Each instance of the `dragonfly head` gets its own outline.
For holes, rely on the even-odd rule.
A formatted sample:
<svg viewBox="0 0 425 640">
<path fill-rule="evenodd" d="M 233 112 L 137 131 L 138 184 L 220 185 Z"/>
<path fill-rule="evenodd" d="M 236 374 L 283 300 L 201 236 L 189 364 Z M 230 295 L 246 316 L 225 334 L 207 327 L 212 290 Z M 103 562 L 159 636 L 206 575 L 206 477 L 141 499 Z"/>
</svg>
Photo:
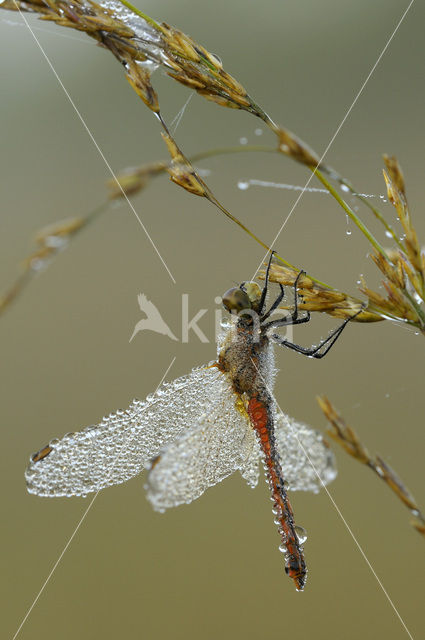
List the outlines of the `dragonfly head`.
<svg viewBox="0 0 425 640">
<path fill-rule="evenodd" d="M 239 314 L 245 310 L 257 311 L 261 297 L 261 289 L 257 283 L 253 282 L 247 282 L 240 285 L 242 286 L 229 289 L 222 297 L 223 304 L 227 311 Z"/>
</svg>

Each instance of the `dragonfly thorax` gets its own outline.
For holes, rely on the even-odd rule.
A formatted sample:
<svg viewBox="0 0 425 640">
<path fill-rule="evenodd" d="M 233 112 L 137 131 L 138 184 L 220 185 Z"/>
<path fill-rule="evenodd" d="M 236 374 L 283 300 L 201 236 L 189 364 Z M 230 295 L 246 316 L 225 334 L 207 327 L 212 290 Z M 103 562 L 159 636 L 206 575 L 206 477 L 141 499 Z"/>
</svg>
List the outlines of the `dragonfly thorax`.
<svg viewBox="0 0 425 640">
<path fill-rule="evenodd" d="M 220 342 L 218 352 L 218 367 L 229 376 L 234 391 L 240 394 L 250 391 L 263 392 L 268 388 L 271 393 L 273 387 L 275 372 L 273 346 L 268 337 L 260 332 L 255 331 L 254 323 L 248 323 L 244 317 L 239 316 L 230 326 Z"/>
</svg>

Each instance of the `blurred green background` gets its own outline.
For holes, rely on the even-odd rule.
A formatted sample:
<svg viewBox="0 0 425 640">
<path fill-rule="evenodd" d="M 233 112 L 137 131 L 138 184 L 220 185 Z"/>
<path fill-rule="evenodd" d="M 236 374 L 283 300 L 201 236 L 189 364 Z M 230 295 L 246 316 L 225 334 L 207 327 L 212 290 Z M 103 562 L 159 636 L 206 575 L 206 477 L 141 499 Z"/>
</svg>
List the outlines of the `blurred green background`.
<svg viewBox="0 0 425 640">
<path fill-rule="evenodd" d="M 189 293 L 191 314 L 202 308 L 216 309 L 213 299 L 235 283 L 251 278 L 265 252 L 209 205 L 160 178 L 133 202 L 178 283 L 174 286 L 128 206 L 123 204 L 105 215 L 78 238 L 0 319 L 2 416 L 2 634 L 12 637 L 84 512 L 89 500 L 48 500 L 26 495 L 23 472 L 29 455 L 53 437 L 98 421 L 102 416 L 154 390 L 174 356 L 169 380 L 215 357 L 215 347 L 192 336 L 189 344 L 175 343 L 162 335 L 141 333 L 129 344 L 130 335 L 141 316 L 136 297 L 140 291 L 153 300 L 175 333 L 180 334 L 181 293 Z M 304 594 L 296 593 L 285 573 L 265 482 L 252 492 L 236 474 L 192 504 L 161 515 L 153 512 L 144 497 L 143 477 L 101 492 L 21 631 L 20 639 L 210 638 L 404 638 L 406 633 L 328 496 L 292 494 L 297 522 L 307 529 L 308 582 Z M 241 1 L 147 0 L 137 4 L 151 16 L 177 26 L 213 51 L 274 119 L 294 131 L 322 153 L 407 6 L 407 2 L 295 1 Z M 0 12 L 2 231 L 0 292 L 14 279 L 19 261 L 29 253 L 33 233 L 47 223 L 88 212 L 104 198 L 107 169 L 18 13 Z M 323 430 L 326 426 L 314 396 L 326 392 L 372 451 L 378 451 L 397 471 L 424 506 L 424 339 L 408 328 L 381 323 L 367 326 L 351 325 L 325 361 L 312 361 L 283 349 L 278 352 L 277 400 L 287 412 Z M 420 238 L 425 238 L 423 211 L 424 136 L 423 30 L 424 6 L 415 2 L 327 155 L 327 160 L 366 194 L 384 194 L 380 153 L 396 154 L 405 170 L 411 207 Z M 82 35 L 29 17 L 30 24 L 113 169 L 167 157 L 157 122 L 133 92 L 113 58 Z M 424 540 L 410 527 L 408 512 L 369 471 L 337 450 L 339 474 L 329 491 L 414 638 L 423 630 Z M 369 246 L 329 196 L 306 193 L 276 243 L 278 251 L 290 261 L 343 290 L 354 292 L 361 272 L 377 288 L 380 279 L 368 257 Z M 299 194 L 294 192 L 254 187 L 240 192 L 237 181 L 251 178 L 304 185 L 308 172 L 287 159 L 271 155 L 242 155 L 214 158 L 199 165 L 211 172 L 207 180 L 217 197 L 263 239 L 270 243 Z M 193 95 L 175 135 L 186 153 L 247 141 L 274 145 L 274 137 L 249 114 L 224 109 Z M 190 92 L 158 71 L 153 75 L 165 118 L 170 122 L 186 102 Z M 311 324 L 295 330 L 295 340 L 308 346 L 337 324 L 332 319 L 315 315 Z M 214 317 L 210 312 L 199 325 L 212 337 Z M 364 209 L 361 213 L 385 244 L 385 237 Z M 389 205 L 382 204 L 385 215 L 393 216 Z"/>
</svg>

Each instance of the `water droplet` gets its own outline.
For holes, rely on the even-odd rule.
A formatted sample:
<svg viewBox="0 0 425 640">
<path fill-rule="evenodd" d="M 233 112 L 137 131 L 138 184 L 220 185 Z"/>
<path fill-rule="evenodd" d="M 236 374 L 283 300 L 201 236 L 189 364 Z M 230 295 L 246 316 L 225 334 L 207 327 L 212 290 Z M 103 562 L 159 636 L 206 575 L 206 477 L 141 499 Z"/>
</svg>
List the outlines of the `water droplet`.
<svg viewBox="0 0 425 640">
<path fill-rule="evenodd" d="M 346 229 L 346 235 L 349 236 L 352 234 L 352 231 L 348 229 L 347 231 Z"/>
<path fill-rule="evenodd" d="M 256 128 L 254 132 L 256 136 L 261 136 L 263 134 L 263 130 L 260 128 Z"/>
<path fill-rule="evenodd" d="M 388 394 L 387 392 L 385 395 L 385 398 L 389 398 L 390 396 L 389 392 Z"/>
<path fill-rule="evenodd" d="M 211 175 L 211 170 L 206 168 L 197 168 L 197 173 L 202 177 L 207 177 Z"/>
<path fill-rule="evenodd" d="M 345 192 L 349 192 L 350 191 L 349 187 L 343 184 L 341 186 L 341 190 Z"/>
<path fill-rule="evenodd" d="M 385 233 L 386 237 L 391 238 L 393 237 L 391 232 L 388 230 L 386 230 Z"/>
<path fill-rule="evenodd" d="M 241 137 L 239 140 L 240 144 L 242 145 L 246 145 L 248 143 L 248 139 L 245 137 Z"/>
<path fill-rule="evenodd" d="M 295 529 L 299 543 L 301 545 L 305 543 L 307 539 L 307 533 L 305 529 L 301 526 L 297 525 L 295 525 Z"/>
<path fill-rule="evenodd" d="M 44 238 L 44 243 L 46 247 L 53 248 L 61 248 L 65 246 L 68 242 L 68 238 L 56 235 L 51 235 Z"/>
<path fill-rule="evenodd" d="M 222 61 L 221 59 L 217 54 L 213 53 L 212 56 L 214 57 L 218 64 L 218 66 L 221 66 L 222 68 Z"/>
<path fill-rule="evenodd" d="M 239 180 L 237 184 L 238 188 L 241 190 L 246 190 L 249 188 L 250 184 L 249 180 Z"/>
</svg>

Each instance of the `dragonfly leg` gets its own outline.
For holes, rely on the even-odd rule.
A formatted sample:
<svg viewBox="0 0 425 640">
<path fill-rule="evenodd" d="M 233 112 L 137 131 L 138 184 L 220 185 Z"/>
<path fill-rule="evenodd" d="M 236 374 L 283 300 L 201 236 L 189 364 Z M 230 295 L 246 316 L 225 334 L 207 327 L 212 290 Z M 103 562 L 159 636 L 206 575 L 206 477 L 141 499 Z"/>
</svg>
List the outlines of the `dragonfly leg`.
<svg viewBox="0 0 425 640">
<path fill-rule="evenodd" d="M 318 345 L 308 348 L 293 343 L 277 334 L 272 334 L 272 339 L 279 344 L 287 347 L 295 351 L 304 355 L 318 359 L 324 357 L 335 343 L 350 320 L 357 316 L 352 316 L 352 318 L 348 318 L 338 327 L 325 339 L 321 341 Z"/>
<path fill-rule="evenodd" d="M 294 282 L 293 288 L 294 290 L 294 310 L 292 314 L 292 320 L 297 320 L 298 316 L 298 284 L 300 279 L 302 275 L 306 273 L 305 271 L 301 270 L 298 274 Z"/>
<path fill-rule="evenodd" d="M 261 323 L 263 323 L 273 312 L 279 305 L 283 299 L 285 295 L 284 289 L 282 285 L 280 283 L 279 285 L 280 289 L 280 293 L 270 308 L 261 318 Z"/>
<path fill-rule="evenodd" d="M 286 326 L 304 323 L 310 321 L 310 314 L 307 310 L 305 317 L 299 318 L 298 300 L 298 284 L 301 277 L 306 271 L 301 270 L 298 274 L 294 282 L 293 288 L 294 290 L 294 310 L 290 315 L 282 319 L 271 322 L 261 326 L 266 330 L 272 327 Z M 283 289 L 281 284 L 281 294 L 273 304 L 268 313 L 267 313 L 261 318 L 262 324 L 266 318 L 267 319 L 280 303 L 283 298 Z"/>
<path fill-rule="evenodd" d="M 269 278 L 269 274 L 272 261 L 275 251 L 271 251 L 270 257 L 268 263 L 265 276 L 265 283 L 262 292 L 258 308 L 258 314 L 261 316 L 263 312 L 265 304 L 267 294 Z"/>
</svg>

